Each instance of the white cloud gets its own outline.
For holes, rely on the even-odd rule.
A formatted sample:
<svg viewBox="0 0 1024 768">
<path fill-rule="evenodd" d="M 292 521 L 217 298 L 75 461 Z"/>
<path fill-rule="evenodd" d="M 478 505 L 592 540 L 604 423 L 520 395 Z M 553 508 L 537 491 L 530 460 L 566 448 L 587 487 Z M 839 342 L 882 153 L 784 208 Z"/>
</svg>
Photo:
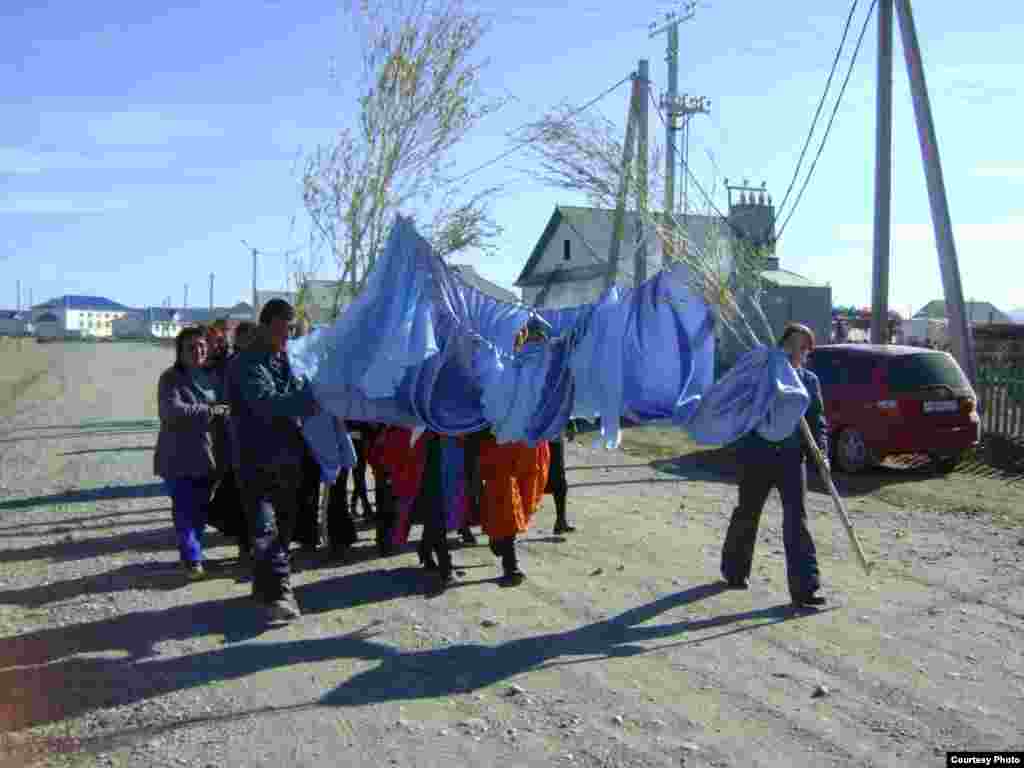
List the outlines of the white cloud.
<svg viewBox="0 0 1024 768">
<path fill-rule="evenodd" d="M 74 151 L 45 151 L 21 147 L 0 147 L 0 174 L 29 175 L 37 175 L 53 171 L 70 170 L 151 170 L 165 168 L 174 164 L 175 157 L 172 153 L 155 151 L 137 152 L 105 152 L 94 156 Z"/>
</svg>

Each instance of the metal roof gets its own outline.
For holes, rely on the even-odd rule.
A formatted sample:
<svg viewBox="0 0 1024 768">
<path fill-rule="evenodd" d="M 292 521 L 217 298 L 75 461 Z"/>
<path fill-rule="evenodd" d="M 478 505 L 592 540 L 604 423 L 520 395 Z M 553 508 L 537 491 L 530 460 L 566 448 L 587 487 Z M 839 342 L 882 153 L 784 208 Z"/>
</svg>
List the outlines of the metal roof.
<svg viewBox="0 0 1024 768">
<path fill-rule="evenodd" d="M 508 290 L 482 277 L 473 266 L 464 264 L 450 264 L 450 268 L 462 282 L 497 300 L 509 303 L 520 303 L 520 297 Z"/>
<path fill-rule="evenodd" d="M 779 287 L 826 287 L 796 273 L 785 269 L 764 270 L 761 274 L 762 279 Z"/>
<path fill-rule="evenodd" d="M 983 301 L 964 301 L 969 323 L 984 324 L 992 322 L 999 323 L 1013 323 L 1012 319 L 989 302 Z M 924 306 L 919 312 L 914 315 L 915 318 L 923 318 L 942 319 L 947 317 L 945 301 L 941 300 L 933 300 Z"/>
<path fill-rule="evenodd" d="M 80 295 L 63 295 L 36 306 L 36 308 L 63 307 L 79 310 L 126 310 L 130 308 L 104 297 Z"/>
</svg>

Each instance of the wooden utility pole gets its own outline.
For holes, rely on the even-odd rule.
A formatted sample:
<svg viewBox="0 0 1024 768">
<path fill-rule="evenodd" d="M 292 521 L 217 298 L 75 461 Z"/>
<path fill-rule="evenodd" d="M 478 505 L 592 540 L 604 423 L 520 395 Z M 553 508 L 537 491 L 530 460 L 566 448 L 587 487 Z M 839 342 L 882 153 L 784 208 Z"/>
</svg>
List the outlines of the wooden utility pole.
<svg viewBox="0 0 1024 768">
<path fill-rule="evenodd" d="M 891 197 L 892 121 L 893 87 L 893 0 L 878 0 L 878 50 L 875 184 L 874 235 L 872 282 L 872 313 L 870 331 L 870 339 L 872 344 L 886 344 L 890 342 L 888 302 L 889 296 Z"/>
<path fill-rule="evenodd" d="M 614 214 L 612 236 L 606 279 L 605 290 L 609 290 L 616 282 L 624 225 L 625 209 L 628 191 L 628 184 L 633 157 L 640 90 L 639 78 L 635 73 L 632 78 L 632 84 L 627 121 L 626 135 L 623 148 L 621 174 L 616 207 Z"/>
<path fill-rule="evenodd" d="M 945 306 L 956 359 L 972 385 L 976 387 L 976 365 L 973 342 L 965 309 L 957 256 L 934 124 L 924 73 L 922 57 L 913 18 L 910 0 L 895 0 L 916 120 L 926 179 L 932 219 L 944 290 Z"/>
<path fill-rule="evenodd" d="M 639 132 L 638 141 L 637 175 L 637 204 L 640 229 L 640 241 L 637 245 L 634 261 L 634 286 L 638 289 L 647 278 L 646 214 L 648 210 L 649 160 L 649 123 L 648 119 L 649 91 L 649 62 L 645 59 L 640 59 L 638 66 L 638 86 L 640 93 L 638 100 L 638 112 L 637 116 Z"/>
</svg>

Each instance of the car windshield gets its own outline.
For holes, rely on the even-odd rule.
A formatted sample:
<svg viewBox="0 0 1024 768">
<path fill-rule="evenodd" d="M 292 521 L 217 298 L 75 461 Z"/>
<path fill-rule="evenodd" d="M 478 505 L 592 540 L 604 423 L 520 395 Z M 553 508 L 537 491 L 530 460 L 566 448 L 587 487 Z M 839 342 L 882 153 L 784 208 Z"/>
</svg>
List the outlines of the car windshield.
<svg viewBox="0 0 1024 768">
<path fill-rule="evenodd" d="M 969 383 L 954 359 L 946 353 L 938 352 L 930 352 L 895 357 L 888 363 L 888 386 L 891 393 L 904 393 L 919 392 L 929 388 L 950 387 L 955 393 L 969 388 Z"/>
</svg>

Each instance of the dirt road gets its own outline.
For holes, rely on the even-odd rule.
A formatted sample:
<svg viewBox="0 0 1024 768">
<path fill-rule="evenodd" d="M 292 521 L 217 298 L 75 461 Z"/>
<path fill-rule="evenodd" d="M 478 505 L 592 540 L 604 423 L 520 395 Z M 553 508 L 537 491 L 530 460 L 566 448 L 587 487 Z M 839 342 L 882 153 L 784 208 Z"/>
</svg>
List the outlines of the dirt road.
<svg viewBox="0 0 1024 768">
<path fill-rule="evenodd" d="M 569 446 L 570 514 L 581 530 L 565 539 L 550 536 L 554 506 L 546 499 L 522 548 L 528 580 L 519 588 L 501 589 L 498 566 L 486 546 L 459 549 L 462 583 L 438 597 L 427 597 L 414 551 L 380 560 L 366 531 L 351 564 L 335 567 L 301 556 L 296 595 L 306 615 L 290 627 L 265 630 L 236 575 L 231 542 L 214 538 L 214 579 L 188 585 L 177 569 L 167 499 L 151 472 L 155 383 L 169 350 L 137 345 L 66 345 L 23 351 L 24 379 L 0 416 L 0 737 L 0 765 L 229 766 L 870 766 L 945 765 L 945 750 L 1024 748 L 1024 528 L 1024 482 L 982 463 L 944 478 L 919 468 L 883 468 L 843 487 L 876 574 L 865 579 L 820 488 L 811 494 L 812 522 L 831 606 L 817 614 L 796 614 L 788 608 L 777 496 L 768 502 L 750 591 L 723 591 L 718 581 L 718 552 L 737 489 L 728 453 L 701 451 L 673 433 L 633 430 L 622 453 Z"/>
</svg>

